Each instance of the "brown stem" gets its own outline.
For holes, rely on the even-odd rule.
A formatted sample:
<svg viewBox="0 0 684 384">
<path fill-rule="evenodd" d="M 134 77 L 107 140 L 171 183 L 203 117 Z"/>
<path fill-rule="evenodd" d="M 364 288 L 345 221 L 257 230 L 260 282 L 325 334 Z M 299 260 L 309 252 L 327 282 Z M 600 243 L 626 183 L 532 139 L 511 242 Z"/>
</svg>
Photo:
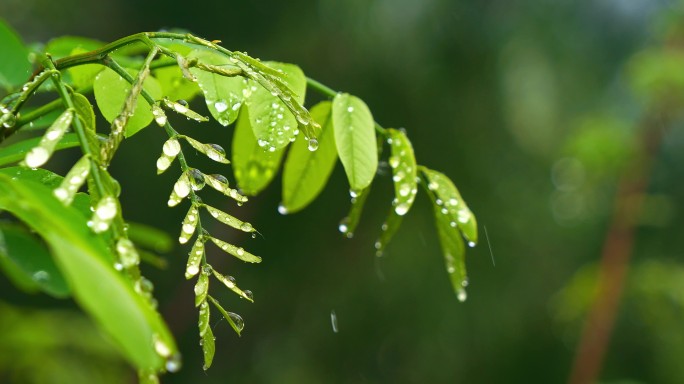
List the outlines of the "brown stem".
<svg viewBox="0 0 684 384">
<path fill-rule="evenodd" d="M 612 220 L 603 244 L 598 281 L 598 291 L 584 325 L 579 345 L 578 345 L 569 381 L 570 384 L 583 384 L 594 383 L 599 376 L 610 340 L 629 268 L 629 260 L 632 252 L 637 224 L 650 177 L 651 168 L 662 134 L 663 122 L 649 119 L 643 125 L 641 147 L 639 152 L 624 170 L 619 182 Z"/>
</svg>

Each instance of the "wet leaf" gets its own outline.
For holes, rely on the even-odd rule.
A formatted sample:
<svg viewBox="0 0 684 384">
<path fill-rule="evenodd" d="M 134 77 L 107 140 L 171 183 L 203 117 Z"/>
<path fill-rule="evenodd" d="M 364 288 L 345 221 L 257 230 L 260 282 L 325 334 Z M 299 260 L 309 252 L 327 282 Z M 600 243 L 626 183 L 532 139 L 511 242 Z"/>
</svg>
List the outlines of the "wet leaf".
<svg viewBox="0 0 684 384">
<path fill-rule="evenodd" d="M 256 195 L 268 185 L 276 174 L 285 150 L 279 150 L 269 151 L 259 146 L 251 128 L 249 114 L 247 108 L 242 107 L 236 126 L 232 144 L 233 154 L 232 161 L 236 180 L 239 187 L 246 195 Z"/>
<path fill-rule="evenodd" d="M 318 147 L 315 151 L 310 150 L 308 141 L 299 137 L 292 146 L 284 166 L 283 177 L 282 206 L 290 213 L 299 211 L 308 205 L 320 194 L 332 173 L 337 157 L 337 150 L 335 144 L 334 132 L 331 121 L 331 104 L 328 100 L 314 106 L 310 111 L 312 118 L 321 125 L 321 131 L 318 139 Z"/>
<path fill-rule="evenodd" d="M 279 97 L 275 96 L 268 90 L 258 84 L 253 80 L 249 80 L 249 86 L 253 89 L 246 101 L 249 112 L 251 127 L 259 145 L 265 149 L 271 150 L 278 150 L 286 147 L 295 136 L 298 129 L 298 122 L 296 118 Z M 276 62 L 265 62 L 270 67 L 281 72 L 287 87 L 294 92 L 298 103 L 303 105 L 306 89 L 306 77 L 300 68 L 296 65 Z"/>
<path fill-rule="evenodd" d="M 94 83 L 94 92 L 96 101 L 99 109 L 108 122 L 112 122 L 120 113 L 131 88 L 130 84 L 111 69 L 107 68 L 100 72 L 97 76 Z M 137 105 L 133 114 L 127 122 L 125 134 L 127 138 L 131 136 L 150 124 L 154 117 L 151 111 L 151 107 L 141 95 L 137 100 Z M 144 83 L 144 89 L 156 100 L 160 99 L 162 94 L 159 84 L 152 76 L 148 76 Z M 137 71 L 129 70 L 133 77 L 137 76 Z"/>
<path fill-rule="evenodd" d="M 426 176 L 428 190 L 434 194 L 434 201 L 436 205 L 440 207 L 439 212 L 444 221 L 452 228 L 458 228 L 469 243 L 470 247 L 476 245 L 478 239 L 477 228 L 477 223 L 475 217 L 467 206 L 453 182 L 445 175 L 436 171 L 421 167 L 421 172 Z"/>
<path fill-rule="evenodd" d="M 208 296 L 209 301 L 215 306 L 239 336 L 244 328 L 244 320 L 238 315 L 234 313 L 226 311 L 219 303 L 217 300 L 210 296 Z"/>
<path fill-rule="evenodd" d="M 395 213 L 400 216 L 405 215 L 409 210 L 414 202 L 417 191 L 417 166 L 412 146 L 405 133 L 399 130 L 391 129 L 387 129 L 391 152 L 389 159 L 389 164 L 392 169 L 395 194 L 395 199 L 393 202 Z"/>
<path fill-rule="evenodd" d="M 243 261 L 253 263 L 261 263 L 261 258 L 252 254 L 241 247 L 238 247 L 216 238 L 210 236 L 210 240 L 217 246 L 225 252 L 230 254 Z"/>
<path fill-rule="evenodd" d="M 367 106 L 361 99 L 348 94 L 340 93 L 334 97 L 332 107 L 332 120 L 335 133 L 335 141 L 340 159 L 343 165 L 352 190 L 359 191 L 369 186 L 375 175 L 378 164 L 377 145 L 373 118 Z"/>
<path fill-rule="evenodd" d="M 392 209 L 383 223 L 381 227 L 381 234 L 378 239 L 375 243 L 374 246 L 376 250 L 376 256 L 382 256 L 384 253 L 387 246 L 400 226 L 402 221 L 403 217 L 397 214 L 394 209 Z"/>
<path fill-rule="evenodd" d="M 178 353 L 174 341 L 159 314 L 151 308 L 148 302 L 133 290 L 132 284 L 112 267 L 114 257 L 101 237 L 93 236 L 86 224 L 86 220 L 76 209 L 62 205 L 52 194 L 52 190 L 38 183 L 22 180 L 14 180 L 8 176 L 0 175 L 0 208 L 13 214 L 42 236 L 49 248 L 58 267 L 64 276 L 76 301 L 118 344 L 127 360 L 139 369 L 160 370 L 164 368 L 169 357 Z"/>
<path fill-rule="evenodd" d="M 175 66 L 166 67 L 157 69 L 152 72 L 154 76 L 159 82 L 163 96 L 171 100 L 184 100 L 189 102 L 194 99 L 197 94 L 201 91 L 197 84 L 183 77 L 182 73 L 179 67 Z"/>
<path fill-rule="evenodd" d="M 4 166 L 24 159 L 28 151 L 37 146 L 40 142 L 42 138 L 38 137 L 25 140 L 23 140 L 8 146 L 0 148 L 0 166 Z M 79 146 L 79 142 L 76 134 L 67 134 L 55 145 L 55 151 Z"/>
<path fill-rule="evenodd" d="M 239 76 L 229 77 L 209 72 L 196 68 L 190 68 L 190 72 L 196 77 L 198 84 L 204 95 L 207 106 L 212 116 L 222 125 L 227 126 L 235 121 L 245 96 L 244 91 L 246 88 L 246 80 Z M 188 56 L 189 59 L 195 58 L 204 63 L 219 66 L 223 68 L 237 68 L 228 57 L 214 52 L 198 49 L 191 52 Z"/>
</svg>

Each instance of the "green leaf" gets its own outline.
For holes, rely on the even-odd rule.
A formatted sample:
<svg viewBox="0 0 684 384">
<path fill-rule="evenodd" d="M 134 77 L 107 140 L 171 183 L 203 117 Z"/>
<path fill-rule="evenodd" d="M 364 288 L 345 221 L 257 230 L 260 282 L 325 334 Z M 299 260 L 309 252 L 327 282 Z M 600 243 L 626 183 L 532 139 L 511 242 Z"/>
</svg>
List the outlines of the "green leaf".
<svg viewBox="0 0 684 384">
<path fill-rule="evenodd" d="M 112 261 L 113 256 L 102 238 L 93 235 L 86 224 L 86 220 L 76 209 L 65 206 L 53 196 L 51 190 L 38 183 L 22 180 L 15 180 L 3 174 L 0 178 L 0 208 L 13 214 L 38 233 L 46 242 L 76 301 L 116 342 L 129 362 L 140 369 L 162 370 L 166 366 L 170 371 L 178 368 L 177 351 L 174 341 L 161 317 L 142 296 L 135 292 L 132 283 L 114 269 Z"/>
<path fill-rule="evenodd" d="M 0 148 L 0 166 L 4 166 L 24 159 L 27 153 L 33 148 L 39 145 L 42 137 L 35 137 L 37 138 L 26 139 L 5 147 Z M 56 150 L 71 148 L 79 146 L 79 142 L 76 134 L 66 134 L 55 147 Z"/>
<path fill-rule="evenodd" d="M 332 111 L 332 118 L 335 134 L 335 140 L 339 156 L 348 178 L 352 190 L 359 191 L 370 185 L 376 173 L 378 162 L 377 146 L 373 118 L 367 106 L 360 98 L 344 93 L 338 93 L 333 100 Z"/>
<path fill-rule="evenodd" d="M 99 109 L 108 122 L 112 122 L 121 112 L 125 101 L 131 88 L 130 84 L 111 69 L 107 68 L 99 73 L 95 79 L 94 86 L 94 92 L 96 101 Z M 134 114 L 130 118 L 126 127 L 126 137 L 130 137 L 142 129 L 150 124 L 154 117 L 151 111 L 151 107 L 144 98 L 141 96 L 137 98 L 137 105 Z M 160 99 L 162 94 L 160 85 L 152 76 L 148 76 L 144 83 L 144 89 L 156 100 Z M 135 77 L 138 72 L 131 70 L 129 72 Z"/>
<path fill-rule="evenodd" d="M 391 154 L 389 158 L 389 164 L 392 169 L 395 194 L 395 198 L 393 202 L 395 213 L 401 216 L 405 215 L 409 210 L 414 202 L 417 191 L 417 166 L 412 146 L 406 134 L 400 130 L 391 129 L 387 129 L 388 136 L 388 143 L 390 143 Z"/>
<path fill-rule="evenodd" d="M 24 229 L 15 225 L 2 225 L 0 228 L 0 258 L 6 258 L 13 262 L 25 276 L 33 281 L 41 290 L 50 295 L 59 298 L 69 297 L 70 291 L 64 278 L 52 258 L 49 251 L 42 241 L 34 236 Z"/>
<path fill-rule="evenodd" d="M 259 146 L 251 128 L 248 110 L 246 107 L 242 107 L 236 126 L 232 144 L 233 156 L 232 161 L 237 183 L 241 190 L 247 195 L 256 195 L 268 185 L 276 174 L 280 164 L 284 151 L 283 149 L 270 152 Z"/>
<path fill-rule="evenodd" d="M 205 333 L 201 336 L 202 346 L 204 361 L 203 368 L 205 371 L 210 368 L 211 364 L 212 364 L 215 353 L 215 341 L 213 333 L 210 326 L 208 327 Z"/>
<path fill-rule="evenodd" d="M 443 218 L 451 228 L 458 228 L 469 243 L 471 247 L 476 245 L 478 239 L 476 219 L 468 207 L 453 183 L 446 175 L 436 171 L 421 167 L 421 172 L 426 176 L 428 190 L 435 194 L 433 201 L 440 207 L 439 212 Z"/>
<path fill-rule="evenodd" d="M 153 74 L 160 84 L 163 96 L 168 98 L 171 100 L 185 100 L 189 102 L 201 91 L 197 84 L 183 77 L 182 73 L 179 67 L 175 66 L 154 69 Z"/>
<path fill-rule="evenodd" d="M 309 143 L 301 138 L 295 141 L 291 148 L 284 166 L 283 177 L 282 205 L 288 213 L 296 212 L 307 206 L 320 194 L 332 173 L 337 157 L 337 150 L 335 144 L 334 130 L 331 121 L 331 104 L 328 100 L 314 106 L 310 111 L 311 117 L 321 125 L 321 130 L 318 140 L 318 148 L 314 151 L 309 150 Z"/>
<path fill-rule="evenodd" d="M 244 321 L 242 317 L 235 313 L 226 311 L 219 303 L 216 299 L 211 296 L 208 296 L 208 299 L 221 313 L 237 334 L 240 336 L 242 331 L 244 328 Z"/>
<path fill-rule="evenodd" d="M 210 112 L 214 119 L 224 126 L 231 124 L 236 120 L 241 105 L 242 105 L 247 87 L 245 79 L 239 76 L 233 77 L 227 77 L 195 68 L 190 68 L 190 72 L 196 77 L 197 82 L 205 97 L 205 101 Z M 228 57 L 217 53 L 199 49 L 190 52 L 189 58 L 195 58 L 204 63 L 228 68 L 235 67 Z"/>
<path fill-rule="evenodd" d="M 96 119 L 93 107 L 85 96 L 79 93 L 73 93 L 72 98 L 77 115 L 82 123 L 85 130 L 86 137 L 92 152 L 99 158 L 100 154 L 100 141 L 97 136 L 96 127 Z"/>
<path fill-rule="evenodd" d="M 75 88 L 80 90 L 92 87 L 97 74 L 105 68 L 99 64 L 85 64 L 68 68 L 67 71 L 71 77 L 72 83 L 75 87 Z M 90 50 L 78 47 L 71 51 L 70 56 L 84 53 Z"/>
<path fill-rule="evenodd" d="M 100 41 L 88 38 L 75 36 L 62 36 L 51 40 L 47 43 L 44 49 L 44 53 L 49 53 L 54 60 L 66 57 L 72 54 L 74 50 L 79 50 L 83 52 L 91 51 L 99 48 L 105 44 Z"/>
<path fill-rule="evenodd" d="M 465 265 L 465 249 L 462 236 L 454 228 L 450 226 L 450 222 L 441 212 L 441 206 L 437 204 L 433 200 L 435 223 L 444 257 L 445 266 L 450 278 L 450 280 L 460 302 L 465 301 L 467 297 L 465 289 L 468 283 Z"/>
<path fill-rule="evenodd" d="M 0 20 L 0 47 L 2 47 L 2 59 L 0 59 L 0 83 L 6 90 L 20 85 L 27 81 L 31 74 L 32 68 L 29 58 L 29 51 L 24 45 L 15 31 L 6 23 Z"/>
<path fill-rule="evenodd" d="M 250 79 L 249 84 L 252 91 L 246 101 L 249 112 L 251 125 L 258 144 L 265 149 L 272 149 L 278 150 L 287 146 L 298 133 L 298 121 L 279 97 L 275 96 L 268 90 L 258 85 L 256 81 Z M 300 105 L 304 102 L 306 87 L 306 77 L 299 67 L 292 64 L 273 62 L 266 62 L 267 66 L 281 71 L 288 88 L 296 94 L 296 100 Z"/>
</svg>

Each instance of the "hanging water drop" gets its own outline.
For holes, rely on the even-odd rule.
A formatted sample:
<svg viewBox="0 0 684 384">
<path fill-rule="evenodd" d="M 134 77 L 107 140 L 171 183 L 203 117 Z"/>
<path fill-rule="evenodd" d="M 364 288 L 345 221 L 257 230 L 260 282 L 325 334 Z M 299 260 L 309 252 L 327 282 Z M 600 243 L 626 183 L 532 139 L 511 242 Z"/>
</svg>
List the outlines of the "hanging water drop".
<svg viewBox="0 0 684 384">
<path fill-rule="evenodd" d="M 311 138 L 308 142 L 308 150 L 311 151 L 316 151 L 318 148 L 319 144 L 317 139 L 315 138 Z"/>
<path fill-rule="evenodd" d="M 282 215 L 284 215 L 288 214 L 288 211 L 286 207 L 282 204 L 281 203 L 278 207 L 278 212 Z"/>
<path fill-rule="evenodd" d="M 241 316 L 237 314 L 232 312 L 228 312 L 230 319 L 233 323 L 238 332 L 241 332 L 244 328 L 244 321 Z"/>
<path fill-rule="evenodd" d="M 178 371 L 181 367 L 182 363 L 180 354 L 176 354 L 169 358 L 166 362 L 165 367 L 167 371 L 173 373 Z"/>
<path fill-rule="evenodd" d="M 243 292 L 245 297 L 248 299 L 253 301 L 253 293 L 249 290 L 244 290 Z"/>
</svg>

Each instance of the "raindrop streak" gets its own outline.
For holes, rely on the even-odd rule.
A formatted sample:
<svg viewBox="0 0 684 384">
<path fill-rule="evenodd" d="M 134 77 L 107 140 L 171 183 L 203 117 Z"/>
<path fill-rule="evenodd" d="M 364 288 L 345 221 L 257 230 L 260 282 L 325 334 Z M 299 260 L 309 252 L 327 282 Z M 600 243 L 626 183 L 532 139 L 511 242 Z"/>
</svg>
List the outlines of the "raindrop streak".
<svg viewBox="0 0 684 384">
<path fill-rule="evenodd" d="M 485 231 L 485 235 L 489 249 L 492 262 L 494 267 L 496 266 L 494 257 L 490 241 L 489 240 L 488 234 L 486 226 L 483 225 L 484 231 Z"/>
<path fill-rule="evenodd" d="M 337 316 L 335 310 L 331 310 L 330 315 L 332 329 L 334 333 L 339 333 L 338 324 Z"/>
</svg>

